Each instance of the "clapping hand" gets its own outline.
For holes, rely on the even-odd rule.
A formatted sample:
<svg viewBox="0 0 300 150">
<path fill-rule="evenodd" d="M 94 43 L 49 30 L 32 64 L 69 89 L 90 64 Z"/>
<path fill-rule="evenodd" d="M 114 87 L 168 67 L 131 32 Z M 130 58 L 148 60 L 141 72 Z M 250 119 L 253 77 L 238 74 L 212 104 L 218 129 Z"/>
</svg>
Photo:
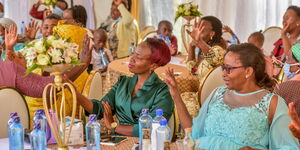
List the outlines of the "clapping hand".
<svg viewBox="0 0 300 150">
<path fill-rule="evenodd" d="M 12 61 L 13 62 L 17 64 L 26 69 L 26 61 L 23 55 L 19 52 L 17 56 L 14 51 L 8 51 L 6 56 L 6 60 Z"/>
<path fill-rule="evenodd" d="M 194 23 L 192 31 L 186 30 L 187 32 L 195 42 L 203 41 L 203 37 L 201 35 L 202 31 L 203 33 L 204 28 L 205 28 L 202 20 L 200 18 L 197 22 L 197 18 L 196 18 Z"/>
<path fill-rule="evenodd" d="M 170 93 L 173 98 L 179 95 L 180 97 L 180 92 L 179 92 L 176 80 L 174 76 L 174 70 L 170 68 L 167 68 L 165 71 L 165 73 L 167 77 L 167 78 L 164 79 L 164 81 L 168 86 L 170 90 Z"/>
<path fill-rule="evenodd" d="M 5 30 L 5 42 L 6 50 L 11 50 L 11 51 L 13 50 L 13 46 L 17 43 L 18 34 L 17 36 L 17 29 L 16 25 L 12 25 L 14 24 L 10 25 L 8 30 Z"/>
<path fill-rule="evenodd" d="M 91 53 L 92 51 L 92 46 L 90 46 L 90 37 L 89 39 L 88 35 L 85 35 L 83 42 L 83 46 L 82 49 L 80 53 L 80 58 L 81 62 L 86 63 L 88 65 L 90 64 L 92 55 Z"/>
<path fill-rule="evenodd" d="M 294 136 L 299 139 L 300 139 L 300 120 L 298 116 L 294 107 L 294 102 L 290 103 L 289 104 L 289 109 L 288 113 L 292 120 L 290 125 L 289 128 Z"/>
<path fill-rule="evenodd" d="M 104 107 L 104 112 L 103 117 L 104 115 L 103 120 L 104 118 L 104 123 L 107 129 L 111 130 L 112 126 L 111 128 L 111 124 L 113 121 L 112 111 L 110 106 L 108 102 L 106 102 L 102 101 L 103 109 Z"/>
<path fill-rule="evenodd" d="M 40 26 L 38 26 L 38 22 L 34 20 L 34 21 L 31 22 L 27 25 L 29 26 L 25 28 L 25 36 L 31 40 L 34 40 L 36 36 L 37 31 L 40 29 Z"/>
</svg>

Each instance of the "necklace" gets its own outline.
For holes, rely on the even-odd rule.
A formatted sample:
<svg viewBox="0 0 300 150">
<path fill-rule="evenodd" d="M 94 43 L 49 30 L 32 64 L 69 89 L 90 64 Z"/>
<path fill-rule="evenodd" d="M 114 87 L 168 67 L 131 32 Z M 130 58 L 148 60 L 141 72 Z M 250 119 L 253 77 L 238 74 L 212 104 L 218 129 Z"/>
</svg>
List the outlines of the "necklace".
<svg viewBox="0 0 300 150">
<path fill-rule="evenodd" d="M 253 92 L 247 93 L 239 93 L 234 90 L 232 90 L 232 93 L 235 95 L 242 96 L 246 96 L 253 95 L 265 90 L 266 89 L 261 89 Z"/>
</svg>

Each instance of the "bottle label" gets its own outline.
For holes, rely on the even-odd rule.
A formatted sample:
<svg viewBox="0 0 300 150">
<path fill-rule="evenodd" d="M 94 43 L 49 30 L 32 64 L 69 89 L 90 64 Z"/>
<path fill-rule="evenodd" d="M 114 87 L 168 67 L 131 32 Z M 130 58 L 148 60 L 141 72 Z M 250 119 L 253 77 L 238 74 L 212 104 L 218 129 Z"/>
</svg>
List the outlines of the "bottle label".
<svg viewBox="0 0 300 150">
<path fill-rule="evenodd" d="M 142 129 L 142 133 L 143 139 L 150 139 L 150 129 Z"/>
<path fill-rule="evenodd" d="M 151 140 L 151 145 L 152 149 L 156 149 L 157 142 L 156 133 L 156 129 L 160 126 L 159 123 L 152 123 L 152 127 Z"/>
</svg>

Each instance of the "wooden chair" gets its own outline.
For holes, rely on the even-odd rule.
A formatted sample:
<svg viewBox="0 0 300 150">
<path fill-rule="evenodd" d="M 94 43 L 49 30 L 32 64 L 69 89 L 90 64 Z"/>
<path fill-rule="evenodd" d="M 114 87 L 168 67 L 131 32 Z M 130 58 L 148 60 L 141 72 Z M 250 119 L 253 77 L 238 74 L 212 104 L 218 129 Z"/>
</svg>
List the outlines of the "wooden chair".
<svg viewBox="0 0 300 150">
<path fill-rule="evenodd" d="M 271 55 L 274 48 L 274 44 L 281 36 L 281 30 L 283 30 L 279 27 L 275 26 L 270 26 L 272 27 L 269 27 L 263 31 L 264 39 L 264 46 L 263 44 L 264 54 L 268 56 L 270 56 Z"/>
<path fill-rule="evenodd" d="M 226 42 L 233 40 L 232 39 L 232 35 L 228 32 L 223 32 L 222 37 Z"/>
<path fill-rule="evenodd" d="M 26 102 L 22 94 L 19 93 L 16 89 L 8 87 L 0 87 L 0 106 L 2 107 L 0 110 L 0 124 L 1 128 L 0 129 L 0 138 L 5 138 L 8 136 L 8 132 L 7 123 L 10 117 L 9 118 L 9 114 L 13 112 L 17 112 L 22 124 L 24 128 L 29 129 L 30 125 L 30 120 L 28 107 Z"/>
<path fill-rule="evenodd" d="M 199 89 L 199 102 L 202 106 L 204 103 L 204 102 L 206 99 L 215 88 L 221 86 L 225 85 L 225 84 L 222 77 L 222 71 L 221 66 L 220 66 L 213 69 L 208 73 L 203 82 L 203 83 Z"/>
</svg>

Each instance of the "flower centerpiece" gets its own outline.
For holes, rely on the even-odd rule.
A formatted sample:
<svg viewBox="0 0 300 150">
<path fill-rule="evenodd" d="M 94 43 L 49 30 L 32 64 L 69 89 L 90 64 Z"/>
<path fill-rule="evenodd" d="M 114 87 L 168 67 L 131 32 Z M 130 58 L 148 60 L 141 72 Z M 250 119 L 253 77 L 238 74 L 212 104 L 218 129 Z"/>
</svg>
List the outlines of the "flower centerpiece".
<svg viewBox="0 0 300 150">
<path fill-rule="evenodd" d="M 42 0 L 42 4 L 47 6 L 51 6 L 56 5 L 57 1 L 58 0 Z"/>
<path fill-rule="evenodd" d="M 80 65 L 81 63 L 78 58 L 78 50 L 79 46 L 77 44 L 69 42 L 71 40 L 67 39 L 63 39 L 59 37 L 53 36 L 48 36 L 50 37 L 33 40 L 29 43 L 23 48 L 22 53 L 23 54 L 25 58 L 27 63 L 27 67 L 26 74 L 28 74 L 34 70 L 38 68 L 42 69 L 42 70 L 46 68 L 50 68 L 55 65 L 59 64 Z"/>
<path fill-rule="evenodd" d="M 175 23 L 179 17 L 191 16 L 196 17 L 196 16 L 200 16 L 202 15 L 198 10 L 198 5 L 193 5 L 192 2 L 188 2 L 190 3 L 186 3 L 180 4 L 177 8 L 176 16 L 175 19 Z"/>
</svg>

